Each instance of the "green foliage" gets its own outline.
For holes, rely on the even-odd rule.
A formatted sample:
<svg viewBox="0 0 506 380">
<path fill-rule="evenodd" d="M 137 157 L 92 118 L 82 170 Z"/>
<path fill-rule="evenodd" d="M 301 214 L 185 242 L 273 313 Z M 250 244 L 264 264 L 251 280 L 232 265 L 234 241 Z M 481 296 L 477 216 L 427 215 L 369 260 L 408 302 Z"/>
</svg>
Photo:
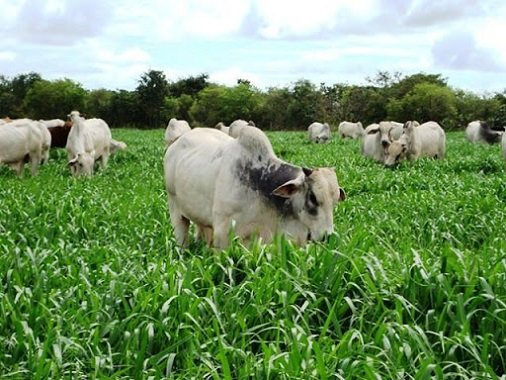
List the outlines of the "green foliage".
<svg viewBox="0 0 506 380">
<path fill-rule="evenodd" d="M 388 118 L 395 120 L 418 120 L 420 123 L 433 120 L 439 122 L 444 128 L 449 129 L 456 127 L 453 121 L 457 113 L 456 102 L 455 96 L 449 88 L 438 84 L 426 83 L 419 83 L 405 96 L 399 100 L 392 100 L 387 104 Z"/>
<path fill-rule="evenodd" d="M 148 125 L 152 128 L 157 128 L 162 126 L 163 122 L 162 123 L 161 111 L 164 104 L 165 98 L 168 94 L 168 82 L 163 71 L 151 70 L 142 74 L 137 87 L 136 90 L 141 109 L 145 112 L 144 118 L 148 121 Z"/>
<path fill-rule="evenodd" d="M 181 97 L 183 95 L 188 95 L 194 97 L 201 91 L 210 85 L 209 80 L 209 74 L 201 74 L 195 77 L 191 76 L 177 81 L 168 85 L 168 89 L 170 96 L 177 98 Z"/>
<path fill-rule="evenodd" d="M 201 74 L 169 82 L 162 71 L 151 70 L 142 74 L 134 91 L 100 89 L 87 92 L 79 85 L 67 79 L 53 82 L 43 80 L 38 73 L 21 74 L 11 79 L 0 74 L 0 116 L 22 117 L 45 114 L 44 118 L 64 117 L 68 111 L 68 103 L 76 105 L 69 107 L 87 111 L 90 115 L 102 117 L 112 126 L 134 126 L 140 128 L 163 128 L 171 117 L 184 119 L 197 126 L 214 126 L 219 120 L 228 123 L 239 118 L 254 121 L 265 130 L 305 130 L 312 121 L 328 122 L 335 127 L 343 120 L 360 121 L 365 125 L 387 119 L 402 121 L 416 119 L 420 121 L 432 119 L 442 124 L 446 130 L 465 127 L 472 120 L 485 120 L 493 127 L 500 129 L 506 122 L 506 98 L 504 93 L 479 95 L 448 87 L 446 79 L 439 74 L 420 73 L 404 76 L 398 72 L 379 71 L 373 78 L 365 78 L 369 85 L 329 84 L 322 83 L 318 86 L 303 78 L 290 86 L 263 90 L 256 89 L 248 79 L 238 79 L 237 85 L 230 87 L 209 82 L 209 74 Z M 70 87 L 78 87 L 84 99 L 65 96 L 63 106 L 55 107 L 54 103 L 63 100 L 55 82 L 70 82 Z M 47 90 L 40 84 L 35 92 L 31 91 L 39 81 L 50 86 Z M 45 105 L 47 98 L 51 104 Z"/>
<path fill-rule="evenodd" d="M 216 251 L 194 240 L 188 249 L 177 248 L 167 214 L 162 172 L 163 130 L 112 130 L 113 137 L 126 142 L 129 150 L 112 155 L 108 169 L 89 178 L 71 179 L 63 150 L 51 151 L 51 159 L 37 177 L 16 178 L 6 167 L 0 167 L 0 378 L 5 379 L 31 378 L 36 379 L 149 379 L 227 379 L 502 379 L 506 372 L 506 210 L 505 163 L 497 146 L 468 144 L 462 132 L 448 132 L 447 159 L 405 162 L 393 171 L 360 156 L 358 141 L 335 139 L 324 145 L 309 144 L 303 132 L 274 132 L 268 134 L 278 156 L 290 162 L 308 167 L 333 166 L 349 197 L 334 209 L 335 232 L 326 241 L 299 248 L 279 237 L 267 247 L 256 243 L 246 247 L 234 239 L 228 250 Z"/>
<path fill-rule="evenodd" d="M 27 116 L 33 119 L 51 119 L 55 118 L 66 119 L 66 115 L 73 110 L 84 110 L 87 97 L 86 90 L 79 84 L 69 79 L 50 81 L 42 80 L 36 81 L 26 95 L 24 103 L 24 107 L 27 113 Z"/>
<path fill-rule="evenodd" d="M 237 119 L 255 119 L 255 115 L 259 115 L 259 109 L 261 98 L 258 90 L 246 84 L 242 83 L 232 87 L 212 85 L 207 87 L 198 94 L 197 98 L 190 109 L 191 118 L 195 121 L 197 125 L 211 127 L 221 121 L 228 124 Z"/>
</svg>

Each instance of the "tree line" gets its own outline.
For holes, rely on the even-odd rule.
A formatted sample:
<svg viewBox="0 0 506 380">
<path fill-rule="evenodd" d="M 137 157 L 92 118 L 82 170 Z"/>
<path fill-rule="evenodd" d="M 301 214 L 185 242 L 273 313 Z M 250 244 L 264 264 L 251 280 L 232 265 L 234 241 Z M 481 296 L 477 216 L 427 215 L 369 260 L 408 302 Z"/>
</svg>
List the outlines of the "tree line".
<svg viewBox="0 0 506 380">
<path fill-rule="evenodd" d="M 394 120 L 398 121 L 415 120 L 421 122 L 436 120 L 447 130 L 463 128 L 472 120 L 483 120 L 499 130 L 506 124 L 506 89 L 501 93 L 482 95 L 450 87 L 443 75 L 421 73 L 405 76 L 397 72 L 393 73 L 380 71 L 372 78 L 366 78 L 366 85 L 337 84 L 329 85 L 322 83 L 317 85 L 306 79 L 301 79 L 288 86 L 260 90 L 244 79 L 239 79 L 235 86 L 225 86 L 210 82 L 207 73 L 172 81 L 167 79 L 163 71 L 149 70 L 141 75 L 135 91 L 105 89 L 87 90 L 80 84 L 70 79 L 46 80 L 37 73 L 20 74 L 12 78 L 0 75 L 0 117 L 43 119 L 66 118 L 67 113 L 76 109 L 89 116 L 103 118 L 112 127 L 161 128 L 166 126 L 169 119 L 173 117 L 187 120 L 191 125 L 212 127 L 220 121 L 228 124 L 238 118 L 255 121 L 256 125 L 266 130 L 305 130 L 312 121 L 327 122 L 334 126 L 343 120 L 361 121 L 364 126 L 383 120 Z"/>
</svg>

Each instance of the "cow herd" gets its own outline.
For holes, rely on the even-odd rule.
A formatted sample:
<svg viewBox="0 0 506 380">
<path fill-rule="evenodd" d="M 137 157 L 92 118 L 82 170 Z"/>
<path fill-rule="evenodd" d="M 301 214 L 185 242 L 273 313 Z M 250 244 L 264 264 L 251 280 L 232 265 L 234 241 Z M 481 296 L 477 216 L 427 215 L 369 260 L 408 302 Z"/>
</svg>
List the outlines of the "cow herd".
<svg viewBox="0 0 506 380">
<path fill-rule="evenodd" d="M 127 145 L 123 142 L 111 139 L 111 132 L 106 122 L 101 119 L 86 119 L 77 111 L 72 111 L 67 122 L 60 119 L 44 120 L 37 121 L 26 118 L 12 120 L 8 118 L 0 119 L 0 164 L 5 164 L 12 168 L 18 176 L 22 175 L 25 163 L 30 162 L 32 176 L 36 175 L 40 165 L 48 161 L 50 147 L 56 147 L 65 148 L 67 152 L 69 169 L 74 176 L 92 174 L 96 160 L 100 160 L 102 167 L 106 166 L 110 154 L 115 151 L 125 149 Z"/>
<path fill-rule="evenodd" d="M 444 130 L 437 122 L 431 121 L 420 124 L 416 121 L 409 121 L 403 124 L 393 121 L 383 121 L 369 125 L 364 129 L 361 122 L 342 121 L 338 127 L 338 133 L 341 138 L 361 139 L 361 154 L 387 166 L 392 166 L 405 159 L 415 160 L 421 157 L 428 157 L 443 159 L 445 155 L 446 145 L 446 138 Z M 506 160 L 506 134 L 502 131 L 492 130 L 484 121 L 473 121 L 468 124 L 465 133 L 468 140 L 473 143 L 485 143 L 492 144 L 501 142 L 503 155 Z M 308 137 L 310 141 L 317 143 L 327 142 L 331 139 L 330 128 L 322 128 L 325 124 L 314 122 L 308 128 Z"/>
<path fill-rule="evenodd" d="M 246 242 L 257 236 L 267 243 L 277 234 L 282 234 L 301 246 L 311 240 L 321 240 L 333 231 L 333 212 L 336 204 L 346 198 L 346 193 L 339 185 L 334 168 L 305 168 L 288 163 L 277 157 L 267 136 L 252 121 L 236 120 L 228 126 L 220 122 L 213 128 L 191 128 L 186 121 L 173 118 L 168 123 L 165 133 L 166 150 L 163 160 L 164 176 L 170 218 L 177 244 L 188 246 L 190 222 L 194 223 L 198 236 L 210 246 L 224 248 L 228 245 L 231 232 Z M 107 123 L 101 119 L 86 119 L 77 111 L 72 111 L 67 122 L 58 119 L 36 121 L 28 119 L 0 119 L 0 162 L 8 165 L 21 176 L 25 162 L 30 162 L 32 174 L 36 174 L 40 164 L 48 161 L 50 147 L 66 147 L 69 171 L 75 176 L 92 175 L 96 162 L 104 169 L 112 152 L 126 148 L 126 144 L 113 139 Z M 360 148 L 363 155 L 390 167 L 404 160 L 415 160 L 421 157 L 444 158 L 446 146 L 445 132 L 438 123 L 409 121 L 403 124 L 392 121 L 384 121 L 364 127 L 359 123 L 344 121 L 337 128 L 341 138 L 361 139 Z M 466 135 L 471 142 L 500 143 L 506 160 L 506 134 L 489 128 L 484 122 L 475 121 L 468 124 Z M 324 143 L 331 139 L 330 126 L 326 123 L 313 122 L 308 128 L 308 137 L 311 142 Z"/>
</svg>

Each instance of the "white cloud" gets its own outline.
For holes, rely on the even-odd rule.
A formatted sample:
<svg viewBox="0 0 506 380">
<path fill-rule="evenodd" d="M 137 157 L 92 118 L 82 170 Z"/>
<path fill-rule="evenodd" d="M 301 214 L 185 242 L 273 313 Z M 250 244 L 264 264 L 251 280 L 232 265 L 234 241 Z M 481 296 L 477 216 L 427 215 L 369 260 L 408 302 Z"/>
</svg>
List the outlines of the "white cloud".
<svg viewBox="0 0 506 380">
<path fill-rule="evenodd" d="M 0 54 L 0 61 L 6 61 L 4 62 L 14 61 L 16 57 L 17 56 L 15 52 L 9 51 L 1 51 Z"/>
</svg>

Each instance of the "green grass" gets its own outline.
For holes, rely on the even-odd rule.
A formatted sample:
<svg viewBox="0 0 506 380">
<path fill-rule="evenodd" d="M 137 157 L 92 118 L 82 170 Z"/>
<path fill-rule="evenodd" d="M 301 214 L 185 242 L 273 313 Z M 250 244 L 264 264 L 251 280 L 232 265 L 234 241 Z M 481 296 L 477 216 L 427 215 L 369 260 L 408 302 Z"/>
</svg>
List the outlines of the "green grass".
<svg viewBox="0 0 506 380">
<path fill-rule="evenodd" d="M 75 180 L 69 176 L 64 151 L 53 151 L 50 163 L 42 168 L 38 177 L 17 178 L 5 167 L 0 168 L 0 378 L 5 379 L 107 379 L 249 379 L 506 379 L 506 165 L 497 146 L 471 146 L 460 132 L 448 134 L 447 159 L 440 161 L 424 159 L 389 170 L 359 155 L 359 142 L 336 139 L 321 147 L 307 143 L 305 132 L 269 133 L 276 153 L 286 161 L 310 167 L 333 166 L 349 198 L 335 209 L 335 232 L 327 243 L 297 248 L 280 237 L 272 245 L 244 247 L 235 240 L 227 251 L 216 252 L 195 241 L 187 251 L 176 246 L 167 214 L 162 171 L 163 131 L 113 130 L 113 136 L 128 143 L 128 151 L 112 156 L 108 170 L 93 177 Z"/>
</svg>

